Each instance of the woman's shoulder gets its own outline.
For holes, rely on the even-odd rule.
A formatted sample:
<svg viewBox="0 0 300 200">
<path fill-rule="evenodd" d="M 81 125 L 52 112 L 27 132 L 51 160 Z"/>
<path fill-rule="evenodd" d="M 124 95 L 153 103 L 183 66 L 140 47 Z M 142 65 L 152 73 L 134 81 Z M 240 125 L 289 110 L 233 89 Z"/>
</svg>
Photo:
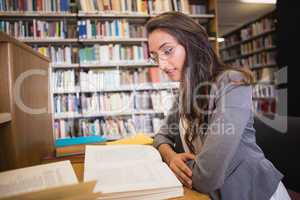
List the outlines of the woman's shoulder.
<svg viewBox="0 0 300 200">
<path fill-rule="evenodd" d="M 228 69 L 220 73 L 216 78 L 215 84 L 216 83 L 218 85 L 225 85 L 230 83 L 237 84 L 245 84 L 249 82 L 247 77 L 246 74 L 241 71 L 232 69 Z"/>
</svg>

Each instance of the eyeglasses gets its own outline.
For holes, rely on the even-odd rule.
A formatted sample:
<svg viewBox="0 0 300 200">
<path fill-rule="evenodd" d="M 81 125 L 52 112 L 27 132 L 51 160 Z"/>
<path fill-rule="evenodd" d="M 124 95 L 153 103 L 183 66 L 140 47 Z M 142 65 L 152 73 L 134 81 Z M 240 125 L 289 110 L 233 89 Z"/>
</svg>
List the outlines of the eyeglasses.
<svg viewBox="0 0 300 200">
<path fill-rule="evenodd" d="M 157 52 L 159 53 L 151 54 L 150 55 L 149 62 L 157 65 L 159 64 L 159 60 L 161 59 L 162 60 L 166 60 L 172 57 L 175 51 L 175 50 L 179 44 L 178 44 L 174 46 L 172 45 L 173 46 L 169 45 L 167 45 L 161 50 Z"/>
</svg>

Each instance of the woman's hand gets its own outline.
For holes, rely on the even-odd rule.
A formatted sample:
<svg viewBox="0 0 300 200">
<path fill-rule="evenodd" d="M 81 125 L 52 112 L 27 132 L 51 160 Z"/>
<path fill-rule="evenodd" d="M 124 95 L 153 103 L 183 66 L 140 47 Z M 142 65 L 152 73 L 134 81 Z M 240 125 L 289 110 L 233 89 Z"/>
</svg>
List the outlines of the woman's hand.
<svg viewBox="0 0 300 200">
<path fill-rule="evenodd" d="M 180 153 L 172 156 L 168 164 L 171 169 L 175 174 L 180 181 L 187 187 L 191 189 L 192 187 L 192 173 L 191 169 L 187 166 L 186 162 L 189 160 L 191 160 L 195 159 L 195 155 L 190 153 Z"/>
<path fill-rule="evenodd" d="M 190 153 L 180 153 L 178 154 L 175 152 L 173 150 L 168 144 L 164 144 L 160 145 L 159 150 L 163 158 L 168 165 L 175 174 L 180 181 L 188 188 L 192 188 L 192 173 L 191 169 L 187 166 L 185 162 L 192 159 L 192 160 L 195 159 L 195 155 Z"/>
</svg>

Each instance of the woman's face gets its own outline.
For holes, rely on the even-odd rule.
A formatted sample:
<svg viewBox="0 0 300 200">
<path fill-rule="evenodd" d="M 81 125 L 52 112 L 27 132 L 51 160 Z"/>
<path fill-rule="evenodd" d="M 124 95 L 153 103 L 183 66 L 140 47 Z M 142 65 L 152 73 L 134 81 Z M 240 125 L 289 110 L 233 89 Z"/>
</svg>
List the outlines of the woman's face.
<svg viewBox="0 0 300 200">
<path fill-rule="evenodd" d="M 157 29 L 155 30 L 149 34 L 148 39 L 150 54 L 152 58 L 156 61 L 160 69 L 164 71 L 169 77 L 171 80 L 176 81 L 180 81 L 181 79 L 181 74 L 185 60 L 186 56 L 186 52 L 183 46 L 178 43 L 176 39 L 173 36 L 162 30 Z"/>
</svg>

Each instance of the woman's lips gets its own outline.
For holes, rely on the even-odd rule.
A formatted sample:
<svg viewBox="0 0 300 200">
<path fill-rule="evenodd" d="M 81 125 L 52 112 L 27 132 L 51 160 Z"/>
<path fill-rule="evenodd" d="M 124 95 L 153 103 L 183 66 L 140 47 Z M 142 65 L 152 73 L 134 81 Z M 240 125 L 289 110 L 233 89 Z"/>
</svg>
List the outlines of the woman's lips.
<svg viewBox="0 0 300 200">
<path fill-rule="evenodd" d="M 176 69 L 168 69 L 170 70 L 166 70 L 166 73 L 170 76 L 174 76 L 176 73 Z"/>
</svg>

